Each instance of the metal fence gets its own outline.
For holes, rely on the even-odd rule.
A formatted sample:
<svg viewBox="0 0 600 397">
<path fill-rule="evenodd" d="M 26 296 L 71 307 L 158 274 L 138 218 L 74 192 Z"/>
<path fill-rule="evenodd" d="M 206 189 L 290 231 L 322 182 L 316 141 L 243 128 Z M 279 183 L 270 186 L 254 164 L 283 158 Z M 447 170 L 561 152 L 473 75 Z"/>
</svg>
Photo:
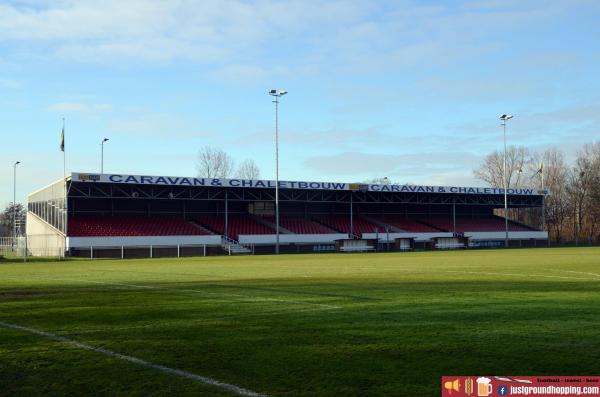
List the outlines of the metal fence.
<svg viewBox="0 0 600 397">
<path fill-rule="evenodd" d="M 23 236 L 21 237 L 0 237 L 0 257 L 11 259 L 19 259 L 21 258 L 25 260 L 29 257 L 36 256 L 34 257 L 64 258 L 64 253 L 61 247 L 52 247 L 36 248 L 28 247 L 28 242 L 27 237 Z"/>
<path fill-rule="evenodd" d="M 117 259 L 136 258 L 184 257 L 185 256 L 200 256 L 215 255 L 220 247 L 203 244 L 189 244 L 185 245 L 148 245 L 126 246 L 98 246 L 80 247 L 70 248 L 69 257 L 84 259 L 117 258 Z"/>
<path fill-rule="evenodd" d="M 220 246 L 201 244 L 167 245 L 110 246 L 98 246 L 74 247 L 65 252 L 62 246 L 53 246 L 49 244 L 40 244 L 44 236 L 33 236 L 29 242 L 27 237 L 19 237 L 15 239 L 11 237 L 0 237 L 0 258 L 26 261 L 34 258 L 51 258 L 59 260 L 66 256 L 79 259 L 119 258 L 117 259 L 134 258 L 184 257 L 189 256 L 199 256 L 231 254 Z"/>
</svg>

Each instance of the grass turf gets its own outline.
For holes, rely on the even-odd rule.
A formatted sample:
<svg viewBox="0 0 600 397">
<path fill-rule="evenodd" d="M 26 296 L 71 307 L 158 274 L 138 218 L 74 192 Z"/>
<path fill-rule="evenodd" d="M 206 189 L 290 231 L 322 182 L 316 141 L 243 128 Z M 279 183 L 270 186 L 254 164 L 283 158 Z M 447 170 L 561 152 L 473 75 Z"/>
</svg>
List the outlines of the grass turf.
<svg viewBox="0 0 600 397">
<path fill-rule="evenodd" d="M 373 254 L 252 256 L 175 259 L 82 261 L 0 264 L 0 321 L 34 328 L 173 368 L 209 377 L 272 396 L 439 396 L 440 375 L 534 375 L 539 374 L 596 375 L 600 348 L 600 248 L 570 248 Z M 233 396 L 226 391 L 35 335 L 0 326 L 0 395 L 46 396 L 83 395 L 178 395 Z"/>
</svg>

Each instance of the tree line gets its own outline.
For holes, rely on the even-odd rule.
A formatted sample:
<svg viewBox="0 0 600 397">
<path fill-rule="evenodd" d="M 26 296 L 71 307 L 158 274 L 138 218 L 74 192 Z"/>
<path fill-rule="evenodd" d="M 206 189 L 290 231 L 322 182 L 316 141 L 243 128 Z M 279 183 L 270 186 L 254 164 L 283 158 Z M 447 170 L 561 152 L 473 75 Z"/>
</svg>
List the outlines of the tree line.
<svg viewBox="0 0 600 397">
<path fill-rule="evenodd" d="M 198 151 L 196 165 L 197 173 L 198 177 L 205 178 L 222 178 L 227 179 L 232 177 L 242 179 L 260 179 L 260 169 L 253 160 L 249 159 L 244 160 L 238 164 L 237 169 L 235 166 L 235 161 L 232 156 L 221 149 L 205 146 Z"/>
<path fill-rule="evenodd" d="M 522 146 L 511 146 L 507 149 L 506 180 L 508 188 L 531 187 L 548 190 L 543 214 L 535 210 L 509 209 L 508 217 L 513 220 L 540 227 L 539 220 L 543 220 L 552 241 L 559 243 L 571 242 L 578 243 L 600 243 L 600 141 L 583 145 L 572 162 L 567 162 L 565 153 L 557 148 L 551 148 L 541 152 L 536 152 Z M 222 150 L 207 146 L 199 150 L 196 165 L 198 177 L 220 178 L 260 179 L 260 170 L 254 161 L 249 159 L 243 160 L 236 166 L 234 159 Z M 473 172 L 475 177 L 490 186 L 504 187 L 504 151 L 494 151 L 486 156 L 482 162 Z M 10 203 L 0 215 L 0 236 L 11 236 L 13 232 L 13 212 L 18 222 L 20 232 L 24 233 L 25 209 L 21 204 L 14 205 Z M 390 184 L 388 178 L 378 178 L 368 182 Z M 503 209 L 499 209 L 498 214 L 503 216 Z"/>
<path fill-rule="evenodd" d="M 15 232 L 14 221 L 16 221 L 17 228 L 16 229 L 17 235 L 24 235 L 26 231 L 25 232 L 26 221 L 26 211 L 22 204 L 18 203 L 14 205 L 11 201 L 7 206 L 0 214 L 0 237 L 12 237 Z"/>
<path fill-rule="evenodd" d="M 577 152 L 576 158 L 571 162 L 567 162 L 564 152 L 557 148 L 551 148 L 541 152 L 532 151 L 522 146 L 512 146 L 507 149 L 506 178 L 508 188 L 521 187 L 547 188 L 543 218 L 551 240 L 560 243 L 568 242 L 581 243 L 600 243 L 600 142 L 584 144 Z M 489 185 L 499 187 L 504 187 L 503 173 L 504 151 L 494 151 L 486 156 L 478 168 L 474 169 L 474 176 Z M 531 224 L 534 213 L 526 211 L 509 210 L 508 218 Z"/>
</svg>

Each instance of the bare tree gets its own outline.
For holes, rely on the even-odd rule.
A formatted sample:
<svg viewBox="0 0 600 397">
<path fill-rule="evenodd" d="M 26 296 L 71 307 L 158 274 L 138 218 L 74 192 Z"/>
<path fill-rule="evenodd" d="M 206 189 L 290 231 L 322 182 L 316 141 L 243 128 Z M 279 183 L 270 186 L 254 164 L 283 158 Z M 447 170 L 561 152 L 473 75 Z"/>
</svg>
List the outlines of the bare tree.
<svg viewBox="0 0 600 397">
<path fill-rule="evenodd" d="M 578 154 L 574 164 L 566 164 L 563 153 L 556 149 L 549 149 L 542 153 L 532 155 L 525 147 L 510 147 L 507 151 L 507 171 L 508 187 L 527 186 L 531 187 L 542 187 L 542 173 L 544 177 L 543 187 L 549 190 L 549 194 L 545 200 L 544 217 L 551 239 L 555 241 L 572 241 L 579 243 L 582 239 L 587 243 L 600 242 L 600 142 L 584 145 Z M 475 176 L 490 185 L 503 187 L 503 152 L 497 151 L 487 155 L 480 167 L 474 170 Z M 540 217 L 538 213 L 509 209 L 508 217 L 533 225 L 537 224 Z M 503 215 L 503 209 L 497 209 L 496 214 Z"/>
<path fill-rule="evenodd" d="M 206 146 L 199 150 L 196 164 L 198 175 L 199 177 L 216 178 L 227 178 L 231 176 L 234 166 L 234 162 L 230 155 L 220 149 Z"/>
<path fill-rule="evenodd" d="M 564 159 L 563 153 L 556 149 L 548 149 L 544 153 L 534 155 L 534 162 L 537 168 L 532 176 L 531 185 L 545 188 L 549 191 L 549 195 L 545 197 L 544 216 L 547 229 L 555 241 L 560 241 L 564 238 L 565 228 L 571 213 L 571 202 L 567 191 L 568 167 Z M 544 180 L 542 187 L 542 175 Z"/>
<path fill-rule="evenodd" d="M 397 184 L 387 177 L 378 177 L 376 178 L 370 179 L 366 181 L 365 182 L 365 183 L 372 184 L 384 185 Z"/>
<path fill-rule="evenodd" d="M 590 234 L 593 240 L 600 241 L 600 166 L 600 142 L 590 145 L 589 151 L 592 153 L 592 166 L 590 170 L 591 174 L 590 181 L 591 179 L 591 184 L 588 209 L 589 209 L 590 225 L 591 227 Z"/>
<path fill-rule="evenodd" d="M 580 238 L 585 238 L 590 244 L 594 238 L 597 231 L 599 221 L 600 205 L 597 194 L 596 195 L 598 181 L 600 181 L 600 143 L 594 144 L 586 144 L 578 154 L 575 165 L 571 171 L 568 187 L 574 207 L 573 212 L 573 225 L 575 241 L 578 243 Z"/>
<path fill-rule="evenodd" d="M 247 159 L 239 164 L 236 174 L 236 177 L 242 179 L 255 180 L 260 178 L 260 170 L 257 165 L 252 159 Z"/>
<path fill-rule="evenodd" d="M 521 186 L 530 178 L 526 175 L 532 160 L 528 149 L 521 146 L 519 147 L 511 146 L 507 148 L 506 175 L 509 188 Z M 476 178 L 481 180 L 491 186 L 498 187 L 504 187 L 504 174 L 503 170 L 504 156 L 503 151 L 495 151 L 486 156 L 480 166 L 473 171 Z"/>
<path fill-rule="evenodd" d="M 26 233 L 25 232 L 25 227 L 26 211 L 22 204 L 16 204 L 10 203 L 0 214 L 0 237 L 5 237 L 12 236 L 14 232 L 14 227 L 13 218 L 17 223 L 17 227 L 21 230 L 17 230 L 22 234 Z"/>
<path fill-rule="evenodd" d="M 531 169 L 532 158 L 528 149 L 521 146 L 519 147 L 511 146 L 507 148 L 506 157 L 506 185 L 508 188 L 521 187 L 526 184 L 531 177 L 527 174 Z M 473 171 L 476 177 L 491 186 L 503 188 L 505 184 L 504 179 L 504 151 L 495 151 L 486 156 L 480 166 Z M 502 216 L 527 224 L 539 227 L 539 221 L 534 221 L 532 214 L 522 211 L 518 208 L 511 208 L 506 213 L 504 209 L 497 209 L 496 214 Z M 537 219 L 541 218 L 538 213 Z"/>
</svg>

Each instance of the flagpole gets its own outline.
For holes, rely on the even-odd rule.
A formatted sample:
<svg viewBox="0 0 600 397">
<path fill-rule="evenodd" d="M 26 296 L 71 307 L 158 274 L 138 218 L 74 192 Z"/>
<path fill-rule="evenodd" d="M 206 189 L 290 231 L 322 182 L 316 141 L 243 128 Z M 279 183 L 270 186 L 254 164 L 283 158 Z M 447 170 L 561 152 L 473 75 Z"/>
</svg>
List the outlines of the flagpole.
<svg viewBox="0 0 600 397">
<path fill-rule="evenodd" d="M 65 117 L 62 118 L 63 123 L 62 128 L 62 141 L 63 163 L 63 175 L 64 193 L 63 216 L 63 221 L 64 243 L 63 256 L 66 256 L 66 251 L 68 250 L 67 243 L 67 234 L 68 212 L 68 207 L 67 190 L 66 167 L 66 159 L 65 136 Z"/>
<path fill-rule="evenodd" d="M 63 155 L 63 179 L 67 178 L 66 177 L 66 157 L 64 143 L 64 139 L 65 123 L 65 119 L 63 116 L 62 120 L 63 124 L 62 126 L 63 138 L 63 151 L 62 149 Z"/>
</svg>

